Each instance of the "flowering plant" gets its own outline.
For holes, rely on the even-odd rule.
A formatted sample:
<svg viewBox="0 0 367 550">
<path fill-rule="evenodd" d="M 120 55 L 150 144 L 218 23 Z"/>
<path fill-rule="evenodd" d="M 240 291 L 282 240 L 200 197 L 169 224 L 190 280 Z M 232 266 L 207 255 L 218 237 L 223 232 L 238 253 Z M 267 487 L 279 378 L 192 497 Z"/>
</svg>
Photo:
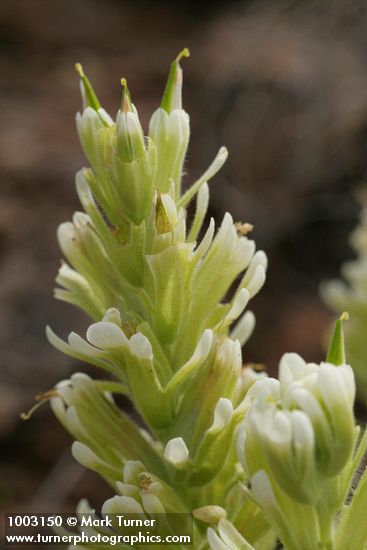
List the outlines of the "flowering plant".
<svg viewBox="0 0 367 550">
<path fill-rule="evenodd" d="M 48 327 L 48 340 L 63 353 L 101 368 L 105 378 L 95 381 L 85 374 L 75 374 L 57 385 L 51 397 L 52 410 L 75 439 L 71 451 L 78 462 L 101 475 L 111 485 L 114 494 L 103 506 L 101 513 L 192 514 L 194 518 L 194 548 L 272 550 L 279 538 L 287 549 L 366 549 L 366 523 L 360 520 L 367 493 L 367 477 L 363 475 L 352 500 L 346 500 L 367 445 L 367 438 L 359 436 L 353 413 L 355 387 L 353 373 L 343 357 L 341 324 L 338 320 L 326 364 L 307 364 L 296 354 L 288 354 L 281 360 L 279 381 L 242 364 L 242 350 L 256 323 L 246 305 L 265 283 L 267 257 L 247 235 L 251 224 L 235 224 L 227 212 L 217 232 L 213 219 L 204 229 L 209 197 L 208 182 L 224 164 L 228 153 L 223 146 L 206 172 L 183 193 L 181 189 L 182 172 L 190 134 L 188 114 L 182 108 L 182 71 L 179 61 L 189 53 L 184 49 L 172 63 L 160 107 L 153 113 L 146 138 L 125 79 L 122 83 L 122 101 L 115 120 L 103 109 L 82 67 L 78 65 L 84 109 L 76 118 L 79 137 L 91 168 L 82 169 L 76 176 L 77 192 L 84 211 L 75 213 L 72 221 L 61 224 L 58 231 L 59 243 L 68 263 L 62 263 L 57 278 L 56 297 L 84 310 L 92 320 L 84 338 L 72 331 L 65 343 Z M 143 423 L 137 424 L 115 404 L 114 394 L 128 395 Z M 187 223 L 187 207 L 195 199 L 193 222 Z M 91 511 L 90 505 L 83 500 L 78 510 Z"/>
</svg>

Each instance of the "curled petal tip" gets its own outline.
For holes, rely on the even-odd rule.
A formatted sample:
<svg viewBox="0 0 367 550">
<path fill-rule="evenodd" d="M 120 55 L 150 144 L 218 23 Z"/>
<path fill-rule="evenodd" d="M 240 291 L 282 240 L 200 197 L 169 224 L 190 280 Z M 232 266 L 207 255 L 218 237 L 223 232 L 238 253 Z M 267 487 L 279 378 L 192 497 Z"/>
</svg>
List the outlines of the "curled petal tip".
<svg viewBox="0 0 367 550">
<path fill-rule="evenodd" d="M 182 70 L 179 63 L 182 58 L 189 57 L 190 53 L 188 48 L 184 48 L 177 56 L 171 64 L 169 73 L 161 104 L 161 107 L 169 114 L 175 109 L 182 109 Z"/>
<path fill-rule="evenodd" d="M 190 52 L 188 48 L 186 46 L 177 56 L 175 60 L 177 62 L 179 62 L 182 58 L 186 58 L 190 57 Z"/>
</svg>

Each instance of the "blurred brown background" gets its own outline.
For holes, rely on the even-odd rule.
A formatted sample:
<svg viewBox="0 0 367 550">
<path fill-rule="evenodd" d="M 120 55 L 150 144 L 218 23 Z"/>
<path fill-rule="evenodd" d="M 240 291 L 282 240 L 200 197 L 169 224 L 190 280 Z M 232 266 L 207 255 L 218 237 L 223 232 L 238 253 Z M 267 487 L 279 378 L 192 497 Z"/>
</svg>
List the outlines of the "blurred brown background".
<svg viewBox="0 0 367 550">
<path fill-rule="evenodd" d="M 78 81 L 72 65 L 81 60 L 106 108 L 115 114 L 120 100 L 120 77 L 126 76 L 145 125 L 159 102 L 170 60 L 186 45 L 191 49 L 191 58 L 185 61 L 184 103 L 192 118 L 192 140 L 187 161 L 187 183 L 204 170 L 222 143 L 228 146 L 231 155 L 223 171 L 211 185 L 211 212 L 218 221 L 227 209 L 239 220 L 254 223 L 256 244 L 268 253 L 270 263 L 267 285 L 252 304 L 257 316 L 257 330 L 243 354 L 246 361 L 265 362 L 273 372 L 283 351 L 296 351 L 317 362 L 323 357 L 322 340 L 332 318 L 318 298 L 319 281 L 337 274 L 340 263 L 351 254 L 346 238 L 357 219 L 358 208 L 353 198 L 353 188 L 365 177 L 366 165 L 367 89 L 367 5 L 363 0 L 292 2 L 234 2 L 86 0 L 0 0 L 1 199 L 0 204 L 0 453 L 0 505 L 3 510 L 44 511 L 72 510 L 77 499 L 86 494 L 96 506 L 110 493 L 93 474 L 86 473 L 69 458 L 70 439 L 59 426 L 46 405 L 25 424 L 18 415 L 32 405 L 34 396 L 77 369 L 89 370 L 51 349 L 43 334 L 46 323 L 64 336 L 71 330 L 83 331 L 87 321 L 80 313 L 52 298 L 53 281 L 60 260 L 55 234 L 58 223 L 69 219 L 78 205 L 73 181 L 75 172 L 85 163 L 74 129 L 74 114 L 80 107 Z"/>
</svg>

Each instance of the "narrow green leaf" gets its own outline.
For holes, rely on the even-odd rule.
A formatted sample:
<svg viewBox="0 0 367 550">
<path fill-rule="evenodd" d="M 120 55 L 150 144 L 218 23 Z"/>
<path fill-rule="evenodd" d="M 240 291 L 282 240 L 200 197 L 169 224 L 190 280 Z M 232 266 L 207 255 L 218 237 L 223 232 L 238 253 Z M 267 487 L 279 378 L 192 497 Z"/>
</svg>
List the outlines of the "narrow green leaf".
<svg viewBox="0 0 367 550">
<path fill-rule="evenodd" d="M 88 106 L 92 108 L 97 111 L 101 108 L 101 105 L 88 78 L 84 73 L 81 63 L 76 63 L 75 68 L 80 77 L 82 90 L 83 100 L 85 104 L 84 107 L 85 109 Z"/>
<path fill-rule="evenodd" d="M 326 359 L 326 362 L 339 366 L 346 362 L 345 349 L 344 342 L 343 321 L 348 320 L 349 316 L 348 313 L 344 312 L 339 319 L 335 322 L 334 329 L 329 346 Z"/>
</svg>

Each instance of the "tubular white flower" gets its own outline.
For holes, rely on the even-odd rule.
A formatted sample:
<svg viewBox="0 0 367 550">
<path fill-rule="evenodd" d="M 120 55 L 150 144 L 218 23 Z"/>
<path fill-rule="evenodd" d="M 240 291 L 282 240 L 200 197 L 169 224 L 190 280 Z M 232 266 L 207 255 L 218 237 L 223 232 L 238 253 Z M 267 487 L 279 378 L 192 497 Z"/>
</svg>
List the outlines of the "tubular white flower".
<svg viewBox="0 0 367 550">
<path fill-rule="evenodd" d="M 77 113 L 76 118 L 76 126 L 83 149 L 92 166 L 98 165 L 100 161 L 99 157 L 98 140 L 99 133 L 104 127 L 102 120 L 96 111 L 91 107 L 87 107 L 82 114 Z"/>
<path fill-rule="evenodd" d="M 255 272 L 253 276 L 248 284 L 247 288 L 249 295 L 250 298 L 254 297 L 260 290 L 264 284 L 266 277 L 265 271 L 263 266 L 262 265 L 258 265 Z"/>
<path fill-rule="evenodd" d="M 227 398 L 220 398 L 218 401 L 214 411 L 214 419 L 212 424 L 209 430 L 210 432 L 214 432 L 219 431 L 225 428 L 230 422 L 232 418 L 233 414 L 233 405 L 231 401 Z"/>
<path fill-rule="evenodd" d="M 66 257 L 69 258 L 73 254 L 76 249 L 77 234 L 73 222 L 65 222 L 60 224 L 57 231 L 57 236 L 60 248 Z"/>
<path fill-rule="evenodd" d="M 218 528 L 219 535 L 210 527 L 207 532 L 208 542 L 211 550 L 254 550 L 254 547 L 246 541 L 242 535 L 236 529 L 231 522 L 230 522 L 224 518 L 219 521 Z"/>
<path fill-rule="evenodd" d="M 120 496 L 116 495 L 106 501 L 103 505 L 101 510 L 103 515 L 116 514 L 144 514 L 144 510 L 142 506 L 134 499 L 130 497 L 126 496 Z"/>
<path fill-rule="evenodd" d="M 196 259 L 199 259 L 205 255 L 209 248 L 213 240 L 215 229 L 215 223 L 213 218 L 211 218 L 209 224 L 208 228 L 205 234 L 200 243 L 195 250 L 195 255 Z"/>
<path fill-rule="evenodd" d="M 231 364 L 231 372 L 236 373 L 236 377 L 241 372 L 242 358 L 241 347 L 238 341 L 234 342 L 227 337 L 224 342 L 219 346 L 217 353 L 215 362 L 218 369 L 222 369 Z"/>
<path fill-rule="evenodd" d="M 227 517 L 227 513 L 225 509 L 220 506 L 214 505 L 207 505 L 202 507 L 194 509 L 192 513 L 195 518 L 205 523 L 212 524 L 218 524 L 219 521 Z"/>
<path fill-rule="evenodd" d="M 75 441 L 72 446 L 72 454 L 75 459 L 81 464 L 89 469 L 94 470 L 97 464 L 99 464 L 100 460 L 94 452 L 86 445 L 78 441 Z"/>
<path fill-rule="evenodd" d="M 159 498 L 153 494 L 149 493 L 142 493 L 141 497 L 143 506 L 145 511 L 149 514 L 163 514 L 165 513 L 165 509 Z"/>
<path fill-rule="evenodd" d="M 89 342 L 96 347 L 104 350 L 128 346 L 128 340 L 125 334 L 119 326 L 111 322 L 105 322 L 101 321 L 93 324 L 88 327 L 86 335 Z"/>
<path fill-rule="evenodd" d="M 260 470 L 255 473 L 251 479 L 251 490 L 257 502 L 265 509 L 273 509 L 279 508 L 270 480 L 267 474 L 264 470 Z"/>
<path fill-rule="evenodd" d="M 319 370 L 319 366 L 313 363 L 306 363 L 297 353 L 285 353 L 280 361 L 279 368 L 279 379 L 281 386 L 284 391 L 294 382 L 300 382 L 304 381 L 306 377 L 317 374 Z"/>
<path fill-rule="evenodd" d="M 201 361 L 205 360 L 208 355 L 212 345 L 213 341 L 213 331 L 207 328 L 202 335 L 196 347 L 193 356 L 189 361 L 196 364 Z"/>
<path fill-rule="evenodd" d="M 97 357 L 102 355 L 102 351 L 98 349 L 90 344 L 74 332 L 71 332 L 68 337 L 68 342 L 72 349 L 81 354 L 88 356 L 95 356 Z"/>
<path fill-rule="evenodd" d="M 243 287 L 247 288 L 250 298 L 254 297 L 259 291 L 262 287 L 265 281 L 266 275 L 267 263 L 268 263 L 266 254 L 260 250 L 255 253 L 252 257 L 251 261 L 247 269 L 239 286 L 240 288 Z M 249 242 L 254 242 L 252 241 L 246 241 Z"/>
<path fill-rule="evenodd" d="M 255 275 L 256 271 L 259 266 L 263 267 L 264 271 L 266 271 L 268 263 L 266 253 L 260 250 L 255 253 L 252 258 L 250 264 L 242 281 L 241 286 L 248 286 Z"/>
<path fill-rule="evenodd" d="M 240 376 L 236 383 L 235 393 L 233 397 L 233 402 L 236 406 L 240 404 L 244 399 L 250 388 L 259 380 L 267 377 L 266 372 L 261 370 L 256 370 L 250 365 L 242 368 Z"/>
<path fill-rule="evenodd" d="M 171 113 L 167 113 L 166 110 L 159 107 L 152 115 L 149 126 L 149 134 L 155 143 L 159 144 L 163 141 L 167 142 L 171 139 L 176 141 L 177 144 L 183 146 L 188 142 L 190 130 L 189 129 L 189 116 L 182 108 L 176 108 L 171 111 Z"/>
<path fill-rule="evenodd" d="M 267 373 L 263 370 L 256 370 L 250 366 L 244 367 L 241 374 L 241 380 L 243 391 L 248 391 L 250 387 L 254 385 L 259 379 L 267 378 Z"/>
<path fill-rule="evenodd" d="M 243 315 L 239 320 L 235 327 L 232 330 L 230 334 L 230 338 L 234 340 L 238 340 L 242 346 L 247 342 L 251 335 L 255 327 L 256 321 L 255 316 L 252 311 L 246 311 Z"/>
<path fill-rule="evenodd" d="M 116 324 L 116 325 L 121 326 L 121 315 L 118 309 L 116 308 L 109 308 L 105 313 L 102 320 L 104 322 L 110 322 Z"/>
<path fill-rule="evenodd" d="M 134 106 L 132 106 L 133 111 L 123 112 L 120 109 L 117 114 L 116 121 L 117 153 L 123 162 L 131 162 L 142 157 L 145 153 L 144 137 L 137 112 Z"/>
<path fill-rule="evenodd" d="M 238 548 L 232 546 L 232 548 L 225 544 L 217 534 L 212 528 L 208 528 L 207 535 L 209 546 L 211 550 L 238 550 Z"/>
<path fill-rule="evenodd" d="M 90 219 L 89 215 L 83 212 L 75 212 L 73 215 L 73 221 L 74 227 L 78 230 L 82 229 L 89 224 L 90 224 Z"/>
<path fill-rule="evenodd" d="M 89 289 L 91 288 L 84 277 L 79 273 L 64 262 L 59 269 L 57 277 L 56 282 L 66 288 L 72 289 L 76 287 L 82 286 Z"/>
<path fill-rule="evenodd" d="M 151 344 L 146 336 L 140 333 L 135 333 L 137 334 L 132 335 L 129 342 L 130 348 L 133 353 L 138 357 L 142 359 L 146 359 L 151 360 L 153 359 L 153 352 Z"/>
<path fill-rule="evenodd" d="M 223 219 L 215 240 L 216 245 L 218 242 L 218 247 L 223 247 L 223 248 L 227 247 L 230 243 L 234 236 L 237 236 L 234 226 L 233 218 L 229 212 L 225 212 Z"/>
<path fill-rule="evenodd" d="M 337 406 L 344 406 L 345 408 L 352 409 L 354 402 L 356 389 L 354 376 L 352 368 L 348 365 L 341 365 L 336 368 L 335 366 L 327 363 L 322 363 L 320 366 L 319 379 L 318 384 L 324 402 L 331 414 L 332 414 Z"/>
<path fill-rule="evenodd" d="M 233 253 L 238 259 L 242 268 L 241 270 L 247 269 L 255 250 L 255 245 L 254 241 L 250 240 L 246 237 L 238 237 L 237 232 L 236 234 L 231 230 L 232 237 L 232 241 L 235 245 Z M 240 283 L 239 287 L 246 286 Z"/>
<path fill-rule="evenodd" d="M 175 108 L 169 114 L 164 108 L 158 108 L 152 115 L 149 125 L 149 136 L 155 145 L 157 152 L 157 163 L 158 167 L 157 176 L 154 185 L 163 192 L 168 192 L 171 181 L 174 181 L 176 197 L 178 196 L 181 182 L 183 164 L 189 142 L 190 130 L 189 116 L 185 111 L 179 108 Z"/>
<path fill-rule="evenodd" d="M 280 385 L 279 381 L 273 378 L 264 377 L 255 382 L 249 389 L 245 397 L 236 410 L 246 411 L 255 401 L 261 403 L 266 403 L 268 402 L 273 403 L 280 399 Z"/>
<path fill-rule="evenodd" d="M 178 469 L 184 468 L 187 463 L 189 456 L 189 451 L 182 437 L 177 437 L 168 441 L 165 448 L 164 454 L 164 458 L 175 467 Z"/>
<path fill-rule="evenodd" d="M 296 457 L 296 464 L 298 472 L 302 472 L 304 476 L 315 476 L 314 467 L 315 439 L 314 429 L 308 416 L 302 411 L 293 410 L 290 414 L 290 419 L 292 427 L 293 441 L 294 450 Z"/>
<path fill-rule="evenodd" d="M 207 183 L 204 183 L 197 194 L 195 215 L 190 232 L 188 238 L 189 242 L 196 240 L 201 228 L 207 212 L 209 201 L 209 187 Z"/>
<path fill-rule="evenodd" d="M 250 294 L 248 289 L 242 288 L 236 296 L 233 301 L 230 309 L 226 315 L 223 321 L 229 321 L 231 322 L 235 320 L 242 314 L 246 307 L 250 298 Z"/>
<path fill-rule="evenodd" d="M 140 461 L 132 460 L 128 460 L 124 468 L 123 481 L 127 484 L 136 484 L 138 480 L 138 476 L 144 471 L 144 467 L 142 463 Z"/>
<path fill-rule="evenodd" d="M 253 550 L 251 545 L 246 541 L 233 525 L 233 524 L 224 518 L 219 521 L 218 530 L 220 535 L 223 541 L 231 547 L 235 546 L 237 545 L 239 549 L 248 550 Z"/>
</svg>

